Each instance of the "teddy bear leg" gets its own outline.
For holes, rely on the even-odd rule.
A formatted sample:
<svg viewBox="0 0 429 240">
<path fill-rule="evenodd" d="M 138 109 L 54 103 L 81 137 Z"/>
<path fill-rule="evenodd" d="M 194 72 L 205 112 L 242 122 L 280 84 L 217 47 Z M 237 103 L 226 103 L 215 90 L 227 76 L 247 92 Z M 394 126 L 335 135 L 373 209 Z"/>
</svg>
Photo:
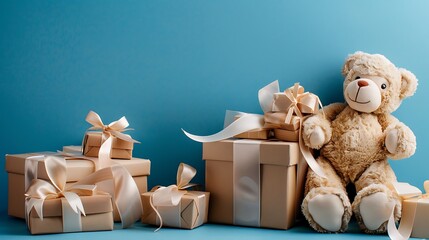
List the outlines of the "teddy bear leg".
<svg viewBox="0 0 429 240">
<path fill-rule="evenodd" d="M 303 201 L 302 206 L 302 212 L 312 228 L 319 232 L 344 232 L 347 228 L 348 223 L 352 214 L 350 201 L 349 200 L 343 183 L 329 162 L 322 157 L 318 157 L 318 162 L 322 167 L 327 177 L 326 179 L 322 178 L 309 169 L 307 176 L 306 187 L 306 196 Z"/>
<path fill-rule="evenodd" d="M 393 171 L 386 160 L 380 162 L 374 163 L 366 170 L 355 184 L 357 189 L 357 194 L 352 205 L 353 211 L 356 217 L 362 231 L 374 234 L 381 233 L 385 233 L 387 229 L 387 222 L 394 206 L 394 212 L 395 220 L 399 220 L 401 213 L 401 203 L 397 194 L 393 192 L 387 187 L 391 182 L 396 181 L 396 178 Z"/>
</svg>

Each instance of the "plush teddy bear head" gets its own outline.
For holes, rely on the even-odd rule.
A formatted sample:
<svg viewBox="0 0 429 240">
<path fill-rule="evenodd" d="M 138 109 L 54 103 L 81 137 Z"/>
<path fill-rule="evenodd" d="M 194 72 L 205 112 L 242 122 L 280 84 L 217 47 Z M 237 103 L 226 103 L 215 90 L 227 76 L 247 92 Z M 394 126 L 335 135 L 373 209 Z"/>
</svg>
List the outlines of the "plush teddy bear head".
<svg viewBox="0 0 429 240">
<path fill-rule="evenodd" d="M 355 110 L 360 112 L 380 114 L 381 113 L 390 113 L 396 110 L 400 105 L 403 99 L 413 95 L 417 87 L 417 80 L 414 74 L 403 68 L 398 68 L 385 57 L 379 54 L 370 54 L 362 52 L 356 52 L 348 57 L 343 67 L 342 72 L 345 78 L 344 83 L 344 96 L 349 106 Z"/>
</svg>

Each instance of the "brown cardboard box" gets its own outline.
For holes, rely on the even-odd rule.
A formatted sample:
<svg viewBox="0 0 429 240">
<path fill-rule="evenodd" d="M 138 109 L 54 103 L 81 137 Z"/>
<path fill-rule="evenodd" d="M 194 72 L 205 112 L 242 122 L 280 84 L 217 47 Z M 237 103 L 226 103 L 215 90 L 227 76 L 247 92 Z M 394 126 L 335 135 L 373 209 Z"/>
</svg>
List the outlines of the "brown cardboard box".
<svg viewBox="0 0 429 240">
<path fill-rule="evenodd" d="M 290 142 L 298 142 L 299 140 L 299 130 L 290 130 L 278 129 L 274 129 L 274 137 L 279 140 Z"/>
<path fill-rule="evenodd" d="M 41 153 L 34 153 L 22 154 L 6 155 L 6 170 L 8 173 L 8 215 L 20 218 L 25 218 L 24 204 L 25 200 L 24 193 L 25 195 L 25 182 L 24 173 L 25 159 L 31 156 L 47 154 L 56 154 L 53 152 L 45 152 Z M 117 160 L 112 160 L 116 163 L 120 164 L 126 168 L 133 177 L 141 194 L 142 193 L 147 192 L 147 178 L 150 174 L 150 161 L 146 159 L 133 158 L 133 159 L 127 161 Z M 67 183 L 69 184 L 73 183 L 94 172 L 95 170 L 94 162 L 87 160 L 66 160 L 67 166 Z M 45 168 L 44 163 L 42 160 L 38 165 L 38 178 L 46 180 L 49 180 Z M 116 210 L 114 213 L 115 220 L 119 220 L 119 216 Z M 101 184 L 112 184 L 108 182 Z"/>
<path fill-rule="evenodd" d="M 269 136 L 270 130 L 266 129 L 258 129 L 254 130 L 242 133 L 234 136 L 236 138 L 253 139 L 259 139 L 264 140 L 269 138 Z"/>
<path fill-rule="evenodd" d="M 410 212 L 415 210 L 415 214 L 412 229 L 411 237 L 416 238 L 429 238 L 429 224 L 428 220 L 429 212 L 429 198 L 414 198 L 410 199 L 407 199 L 402 202 L 402 214 L 403 218 L 414 215 Z M 404 219 L 400 220 L 403 221 Z"/>
<path fill-rule="evenodd" d="M 206 192 L 194 191 L 188 191 L 182 198 L 178 206 L 166 207 L 158 207 L 158 211 L 163 219 L 163 226 L 171 227 L 188 229 L 192 229 L 201 225 L 207 222 L 208 211 L 209 207 L 209 201 L 210 193 Z M 150 199 L 153 192 L 142 193 L 141 198 L 144 210 L 141 221 L 145 224 L 159 225 L 159 220 L 155 212 L 152 208 L 150 204 Z M 177 218 L 172 220 L 168 219 L 168 216 L 163 215 L 163 208 L 179 208 L 177 212 L 181 214 L 175 217 Z M 179 222 L 179 218 L 180 220 L 180 225 Z"/>
<path fill-rule="evenodd" d="M 293 226 L 298 209 L 302 193 L 306 167 L 303 163 L 299 149 L 298 143 L 293 142 L 264 141 L 260 141 L 259 157 L 260 161 L 260 227 L 282 229 L 287 229 Z M 234 180 L 233 173 L 234 142 L 240 140 L 224 140 L 219 142 L 203 143 L 203 159 L 206 160 L 206 191 L 210 192 L 211 196 L 209 212 L 209 221 L 212 222 L 226 224 L 234 224 L 234 188 L 233 184 Z"/>
<path fill-rule="evenodd" d="M 82 196 L 81 199 L 86 215 L 87 216 L 81 216 L 82 231 L 90 231 L 113 230 L 113 225 L 112 204 L 110 195 L 96 195 L 92 196 Z M 31 209 L 28 220 L 29 229 L 32 234 L 61 233 L 63 232 L 63 220 L 61 199 L 51 199 L 49 200 L 45 200 L 43 206 L 43 220 L 41 220 L 34 209 Z"/>
<path fill-rule="evenodd" d="M 300 118 L 297 116 L 292 116 L 290 124 L 286 124 L 285 121 L 287 114 L 288 113 L 282 112 L 266 112 L 264 115 L 264 119 L 265 123 L 264 127 L 268 128 L 272 128 L 277 129 L 275 128 L 293 131 L 298 130 L 300 126 Z"/>
<path fill-rule="evenodd" d="M 83 145 L 83 155 L 90 157 L 98 157 L 99 150 L 102 143 L 102 132 L 87 132 L 84 138 Z M 112 135 L 113 139 L 111 153 L 111 158 L 116 159 L 132 159 L 133 142 L 128 142 L 113 136 Z"/>
</svg>

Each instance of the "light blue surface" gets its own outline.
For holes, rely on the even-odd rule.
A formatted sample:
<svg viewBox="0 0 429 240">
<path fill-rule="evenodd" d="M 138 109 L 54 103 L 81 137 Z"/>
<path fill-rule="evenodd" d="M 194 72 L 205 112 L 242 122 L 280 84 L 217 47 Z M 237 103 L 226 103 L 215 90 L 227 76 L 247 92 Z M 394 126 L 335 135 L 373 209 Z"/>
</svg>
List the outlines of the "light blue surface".
<svg viewBox="0 0 429 240">
<path fill-rule="evenodd" d="M 270 1 L 237 0 L 233 1 L 203 1 L 199 0 L 173 1 L 152 1 L 25 1 L 0 1 L 0 123 L 2 134 L 0 141 L 0 154 L 53 150 L 59 149 L 64 145 L 79 144 L 85 129 L 90 126 L 83 120 L 89 110 L 96 110 L 107 123 L 125 115 L 135 130 L 131 134 L 143 143 L 135 148 L 135 156 L 152 159 L 152 174 L 149 180 L 149 186 L 174 184 L 178 164 L 183 161 L 196 167 L 199 172 L 194 182 L 203 183 L 204 175 L 200 144 L 187 139 L 181 132 L 180 127 L 197 134 L 210 134 L 222 129 L 224 113 L 227 109 L 261 113 L 257 99 L 257 89 L 278 78 L 283 89 L 298 81 L 308 90 L 319 95 L 324 104 L 343 100 L 341 67 L 347 54 L 360 50 L 385 54 L 398 66 L 404 67 L 414 72 L 421 82 L 416 95 L 406 100 L 394 115 L 415 131 L 419 148 L 411 159 L 391 163 L 399 178 L 420 187 L 427 178 L 429 148 L 428 125 L 423 111 L 427 109 L 429 38 L 429 2 L 423 1 Z M 158 236 L 163 237 L 196 235 L 209 233 L 212 238 L 229 233 L 236 237 L 247 236 L 258 238 L 266 235 L 283 237 L 283 232 L 215 226 L 208 226 L 195 231 L 163 230 Z M 2 196 L 7 194 L 7 174 L 0 170 L 0 184 Z M 12 220 L 2 231 L 20 229 L 17 233 L 26 234 L 24 227 Z M 120 236 L 121 231 L 115 233 L 65 236 Z M 6 210 L 6 196 L 0 200 L 0 213 Z M 135 230 L 127 231 L 134 237 L 141 233 Z M 290 232 L 300 236 L 303 229 Z M 2 221 L 8 221 L 2 214 Z M 319 235 L 331 237 L 337 235 Z"/>
</svg>

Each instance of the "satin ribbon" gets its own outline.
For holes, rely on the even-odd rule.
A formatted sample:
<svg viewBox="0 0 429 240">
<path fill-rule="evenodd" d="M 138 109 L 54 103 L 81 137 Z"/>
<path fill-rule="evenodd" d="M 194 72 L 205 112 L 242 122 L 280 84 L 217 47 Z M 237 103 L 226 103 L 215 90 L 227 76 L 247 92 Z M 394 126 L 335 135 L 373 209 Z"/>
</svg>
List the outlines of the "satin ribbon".
<svg viewBox="0 0 429 240">
<path fill-rule="evenodd" d="M 93 195 L 96 188 L 96 185 L 83 185 L 77 184 L 70 187 L 66 187 L 66 163 L 63 158 L 55 156 L 47 156 L 44 160 L 46 171 L 50 182 L 39 179 L 33 179 L 25 194 L 26 198 L 26 216 L 27 220 L 32 209 L 34 208 L 40 219 L 43 220 L 43 204 L 45 200 L 60 198 L 65 198 L 62 200 L 63 212 L 63 218 L 66 219 L 63 223 L 63 228 L 64 232 L 82 231 L 82 227 L 80 220 L 73 217 L 73 212 L 80 217 L 80 214 L 86 215 L 81 200 L 79 196 L 89 196 Z M 71 208 L 71 210 L 66 208 Z"/>
<path fill-rule="evenodd" d="M 159 219 L 160 223 L 159 227 L 154 231 L 157 231 L 162 228 L 163 222 L 162 217 L 156 207 L 170 207 L 179 205 L 182 198 L 188 191 L 184 189 L 197 185 L 189 183 L 196 174 L 196 169 L 184 163 L 180 163 L 177 174 L 176 180 L 177 184 L 174 184 L 167 187 L 162 186 L 155 190 L 151 196 L 150 201 L 150 205 L 157 215 Z M 178 215 L 173 214 L 178 220 L 180 223 L 180 210 Z"/>
<path fill-rule="evenodd" d="M 89 196 L 95 194 L 106 194 L 99 191 L 95 192 L 97 183 L 109 180 L 113 181 L 113 189 L 108 189 L 108 192 L 114 193 L 112 197 L 117 207 L 119 213 L 123 229 L 132 225 L 141 218 L 142 212 L 142 208 L 140 194 L 135 182 L 130 174 L 123 166 L 116 164 L 106 168 L 97 171 L 87 176 L 68 187 L 65 186 L 66 180 L 66 162 L 63 156 L 37 156 L 29 158 L 28 162 L 36 159 L 39 161 L 43 158 L 48 176 L 51 183 L 38 179 L 33 179 L 31 184 L 26 191 L 26 219 L 33 208 L 39 217 L 43 220 L 43 213 L 42 208 L 44 200 L 56 198 L 61 198 L 63 207 L 69 207 L 72 209 L 63 208 L 63 217 L 68 216 L 63 222 L 65 231 L 80 231 L 74 227 L 80 224 L 75 222 L 80 220 L 80 214 L 86 215 L 79 196 Z M 26 168 L 26 180 L 27 178 L 27 173 L 34 175 L 31 167 Z"/>
<path fill-rule="evenodd" d="M 123 140 L 128 142 L 141 143 L 135 140 L 129 135 L 122 133 L 128 130 L 132 130 L 131 128 L 127 128 L 129 124 L 127 120 L 123 115 L 119 120 L 109 123 L 111 124 L 106 125 L 102 122 L 101 118 L 98 114 L 91 110 L 86 117 L 86 121 L 92 125 L 87 131 L 102 131 L 102 143 L 100 147 L 99 154 L 98 153 L 100 169 L 101 168 L 107 167 L 111 165 L 111 160 L 110 155 L 112 147 L 113 138 L 111 137 L 116 137 Z M 84 142 L 82 145 L 84 150 Z"/>
<path fill-rule="evenodd" d="M 234 225 L 248 226 L 253 227 L 260 227 L 261 187 L 260 162 L 260 146 L 262 141 L 250 140 L 238 140 L 233 142 L 233 221 Z"/>
<path fill-rule="evenodd" d="M 313 108 L 313 112 L 318 111 L 318 104 L 323 107 L 319 99 L 316 95 L 309 93 L 303 93 L 304 89 L 297 83 L 291 88 L 287 89 L 284 93 L 289 100 L 289 104 L 282 104 L 282 111 L 287 112 L 290 117 L 286 117 L 285 122 L 289 123 L 294 112 L 300 117 L 299 144 L 301 152 L 305 160 L 312 170 L 318 175 L 323 178 L 327 178 L 323 171 L 323 170 L 314 158 L 309 149 L 303 142 L 301 133 L 303 118 L 303 113 L 309 113 Z M 264 116 L 259 114 L 252 114 L 240 112 L 228 111 L 225 118 L 225 128 L 219 132 L 212 135 L 204 136 L 200 136 L 191 134 L 182 129 L 185 135 L 195 141 L 202 142 L 213 142 L 222 140 L 233 137 L 241 133 L 257 129 L 264 128 Z M 277 80 L 259 90 L 258 95 L 260 105 L 264 113 L 274 110 L 279 110 L 281 109 L 274 108 L 274 95 L 279 93 L 279 84 Z M 235 121 L 231 121 L 231 115 L 240 113 L 241 117 Z"/>
<path fill-rule="evenodd" d="M 409 186 L 404 186 L 404 183 L 393 183 L 394 190 L 398 190 L 401 186 L 403 191 L 407 191 L 413 194 L 408 194 L 400 196 L 402 199 L 402 201 L 410 201 L 410 207 L 408 211 L 402 212 L 402 217 L 400 223 L 399 228 L 397 228 L 395 223 L 394 214 L 395 204 L 392 204 L 391 209 L 391 214 L 388 221 L 387 231 L 389 236 L 392 240 L 406 240 L 410 238 L 413 228 L 415 216 L 416 214 L 417 206 L 421 200 L 429 198 L 429 181 L 425 181 L 424 184 L 425 194 L 417 193 L 420 191 L 415 191 L 416 187 L 406 184 Z"/>
</svg>

